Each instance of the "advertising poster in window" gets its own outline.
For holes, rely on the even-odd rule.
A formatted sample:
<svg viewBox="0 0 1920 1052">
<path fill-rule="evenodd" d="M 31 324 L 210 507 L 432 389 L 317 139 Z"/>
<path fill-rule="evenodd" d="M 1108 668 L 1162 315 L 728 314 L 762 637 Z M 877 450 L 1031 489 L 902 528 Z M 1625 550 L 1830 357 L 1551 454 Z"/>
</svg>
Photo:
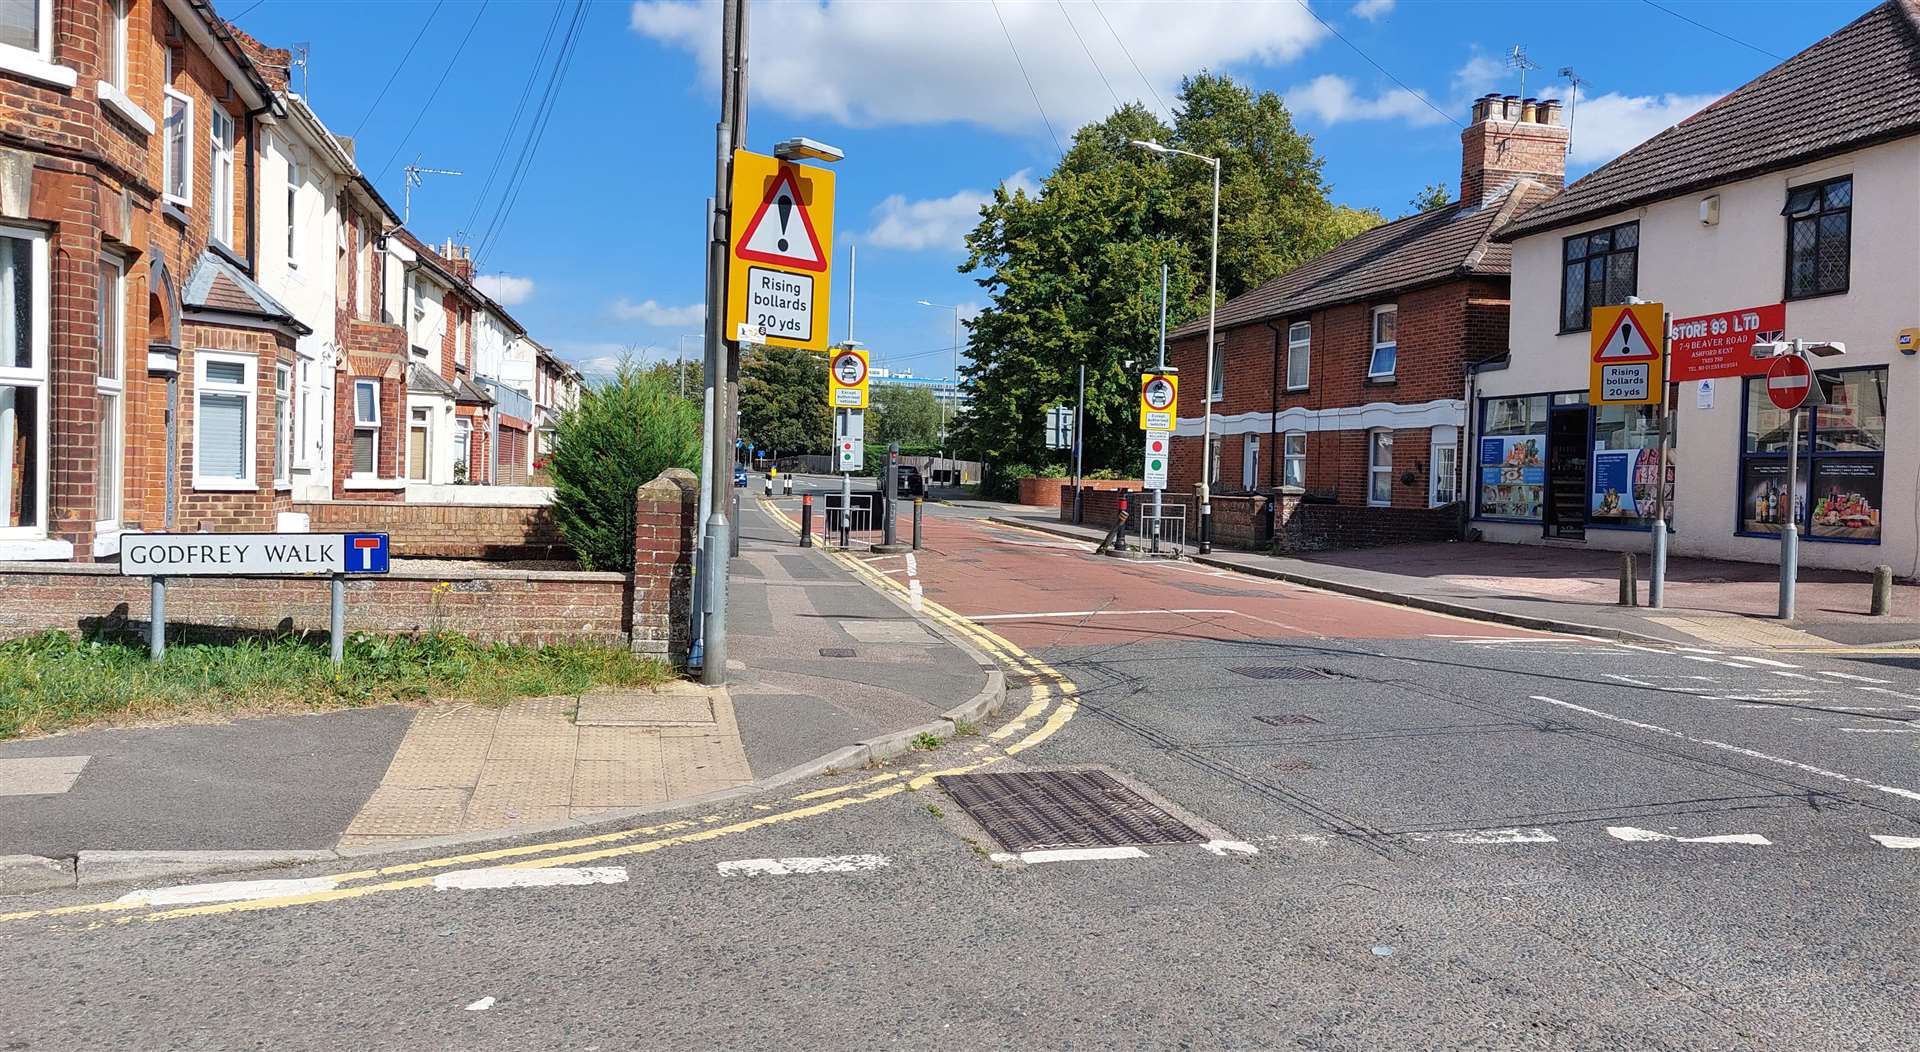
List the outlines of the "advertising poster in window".
<svg viewBox="0 0 1920 1052">
<path fill-rule="evenodd" d="M 1789 496 L 1786 483 L 1787 464 L 1784 459 L 1774 460 L 1751 460 L 1746 464 L 1745 483 L 1740 513 L 1741 532 L 1756 534 L 1778 534 L 1794 506 L 1803 514 L 1806 499 L 1807 465 L 1804 459 L 1800 464 L 1796 498 Z"/>
<path fill-rule="evenodd" d="M 1877 458 L 1863 459 L 1820 459 L 1815 466 L 1813 476 L 1813 512 L 1810 534 L 1816 537 L 1877 542 L 1880 538 L 1883 463 Z"/>
<path fill-rule="evenodd" d="M 1543 454 L 1544 436 L 1540 435 L 1482 437 L 1480 444 L 1480 514 L 1487 517 L 1537 519 L 1541 517 L 1544 503 L 1545 473 Z"/>
<path fill-rule="evenodd" d="M 1659 473 L 1658 449 L 1628 449 L 1614 450 L 1596 446 L 1592 460 L 1590 520 L 1621 521 L 1649 518 L 1654 514 L 1656 500 L 1655 483 Z M 1669 461 L 1666 474 L 1666 516 L 1671 520 L 1673 503 L 1674 465 Z"/>
</svg>

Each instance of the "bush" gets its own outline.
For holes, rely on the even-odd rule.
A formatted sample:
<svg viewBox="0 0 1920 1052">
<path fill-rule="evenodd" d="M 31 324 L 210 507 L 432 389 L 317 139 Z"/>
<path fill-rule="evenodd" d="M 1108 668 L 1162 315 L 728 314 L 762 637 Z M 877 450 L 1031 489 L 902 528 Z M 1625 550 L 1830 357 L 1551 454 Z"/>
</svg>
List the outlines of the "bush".
<svg viewBox="0 0 1920 1052">
<path fill-rule="evenodd" d="M 1009 501 L 1017 500 L 1020 480 L 1029 477 L 1062 477 L 1070 473 L 1064 464 L 1050 464 L 1037 467 L 1025 464 L 1016 464 L 1001 468 L 990 468 L 981 487 L 981 495 L 990 500 Z"/>
<path fill-rule="evenodd" d="M 583 391 L 578 405 L 566 411 L 557 423 L 548 465 L 556 491 L 552 514 L 583 569 L 627 571 L 633 567 L 635 495 L 638 488 L 674 466 L 697 472 L 701 449 L 701 408 L 678 397 L 676 385 L 663 376 L 642 371 L 630 361 L 624 361 L 610 381 Z"/>
</svg>

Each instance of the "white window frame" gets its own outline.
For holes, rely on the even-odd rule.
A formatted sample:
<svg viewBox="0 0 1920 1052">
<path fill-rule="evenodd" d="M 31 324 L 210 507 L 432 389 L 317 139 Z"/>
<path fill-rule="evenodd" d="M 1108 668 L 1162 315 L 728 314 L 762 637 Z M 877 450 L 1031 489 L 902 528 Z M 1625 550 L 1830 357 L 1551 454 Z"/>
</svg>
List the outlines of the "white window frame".
<svg viewBox="0 0 1920 1052">
<path fill-rule="evenodd" d="M 431 408 L 426 406 L 409 406 L 406 441 L 407 461 L 405 477 L 408 482 L 431 483 L 432 471 L 432 442 L 433 416 Z M 411 438 L 413 431 L 420 431 L 423 435 L 420 463 L 415 463 Z M 420 418 L 419 414 L 424 414 L 424 419 Z"/>
<path fill-rule="evenodd" d="M 195 364 L 194 419 L 194 489 L 199 490 L 239 492 L 257 489 L 257 459 L 258 361 L 255 355 L 197 348 L 194 353 Z M 244 398 L 245 410 L 242 432 L 246 450 L 242 458 L 244 474 L 241 478 L 208 478 L 200 473 L 205 460 L 202 454 L 201 399 L 209 393 Z M 238 384 L 207 380 L 207 366 L 211 363 L 240 364 L 244 371 L 244 380 Z"/>
<path fill-rule="evenodd" d="M 29 0 L 37 3 L 37 25 L 41 34 L 32 49 L 0 43 L 0 68 L 4 68 L 30 78 L 64 88 L 73 88 L 78 80 L 76 70 L 53 62 L 53 44 L 55 33 L 53 0 Z"/>
<path fill-rule="evenodd" d="M 276 362 L 275 367 L 274 418 L 275 447 L 274 452 L 274 482 L 276 489 L 290 489 L 294 454 L 294 427 L 295 403 L 294 370 L 288 363 Z"/>
<path fill-rule="evenodd" d="M 35 477 L 25 483 L 35 488 L 38 524 L 30 526 L 6 526 L 0 517 L 0 539 L 46 539 L 51 510 L 49 506 L 49 429 L 51 386 L 49 378 L 50 266 L 48 239 L 44 232 L 0 224 L 0 235 L 29 242 L 30 287 L 29 332 L 29 363 L 25 368 L 12 365 L 11 348 L 5 348 L 6 356 L 0 358 L 0 385 L 35 391 L 37 431 L 33 438 L 37 455 Z M 0 426 L 0 463 L 12 463 L 12 425 Z M 11 495 L 0 498 L 0 512 L 10 503 Z"/>
<path fill-rule="evenodd" d="M 1391 379 L 1396 375 L 1397 365 L 1397 303 L 1374 307 L 1370 315 L 1370 341 L 1371 351 L 1367 375 L 1367 379 Z M 1394 319 L 1394 338 L 1382 341 L 1379 337 L 1380 318 L 1387 315 L 1392 315 Z M 1384 371 L 1377 369 L 1381 351 L 1390 348 L 1393 353 L 1393 365 Z"/>
<path fill-rule="evenodd" d="M 1367 449 L 1368 453 L 1367 504 L 1374 507 L 1389 507 L 1392 503 L 1393 471 L 1392 454 L 1393 430 L 1386 428 L 1376 428 L 1366 432 Z M 1384 500 L 1376 492 L 1376 481 L 1384 476 L 1386 482 Z M 1384 463 L 1379 460 L 1381 437 L 1386 439 L 1387 457 Z"/>
<path fill-rule="evenodd" d="M 290 270 L 298 271 L 302 240 L 300 236 L 299 207 L 299 195 L 302 179 L 302 165 L 293 152 L 293 146 L 290 142 L 286 144 L 285 165 L 285 219 L 287 227 L 285 248 L 287 265 Z"/>
<path fill-rule="evenodd" d="M 115 455 L 109 465 L 96 455 L 96 468 L 104 478 L 96 481 L 95 541 L 103 534 L 118 533 L 124 505 L 125 417 L 125 372 L 127 367 L 125 348 L 125 263 L 114 255 L 102 255 L 98 279 L 101 283 L 98 306 L 112 305 L 111 327 L 105 318 L 97 319 L 103 344 L 100 350 L 102 358 L 114 362 L 113 376 L 106 376 L 96 367 L 96 391 L 100 402 L 112 402 L 111 418 L 99 421 L 102 436 L 110 427 Z"/>
<path fill-rule="evenodd" d="M 472 421 L 465 417 L 456 417 L 454 429 L 454 446 L 456 453 L 454 464 L 463 467 L 467 482 L 472 483 L 473 466 L 471 462 L 472 436 Z"/>
<path fill-rule="evenodd" d="M 1306 477 L 1307 443 L 1306 431 L 1286 431 L 1282 435 L 1282 485 L 1304 489 Z M 1297 440 L 1298 452 L 1294 452 Z M 1298 481 L 1286 481 L 1294 478 Z"/>
<path fill-rule="evenodd" d="M 1212 402 L 1224 400 L 1225 384 L 1225 335 L 1218 335 L 1214 342 L 1209 366 L 1210 376 L 1210 389 L 1207 401 Z"/>
<path fill-rule="evenodd" d="M 1460 461 L 1458 429 L 1451 426 L 1435 426 L 1430 433 L 1429 464 L 1429 507 L 1439 507 L 1462 499 L 1459 469 Z M 1443 451 L 1450 453 L 1451 464 L 1446 465 L 1443 472 Z M 1442 500 L 1443 481 L 1450 494 L 1446 500 Z"/>
<path fill-rule="evenodd" d="M 1242 488 L 1249 492 L 1256 491 L 1258 484 L 1260 445 L 1261 435 L 1256 432 L 1250 432 L 1243 437 L 1242 464 Z"/>
<path fill-rule="evenodd" d="M 233 247 L 234 179 L 234 158 L 237 130 L 235 119 L 217 104 L 210 107 L 209 148 L 210 237 L 229 248 Z"/>
<path fill-rule="evenodd" d="M 127 49 L 129 42 L 128 28 L 130 0 L 104 0 L 108 24 L 104 27 L 105 41 L 111 53 L 104 64 L 105 82 L 124 95 L 129 85 L 128 77 L 129 69 Z"/>
<path fill-rule="evenodd" d="M 1286 391 L 1293 392 L 1307 390 L 1310 382 L 1311 362 L 1311 322 L 1296 322 L 1289 326 L 1287 345 L 1286 374 Z M 1295 378 L 1296 364 L 1299 375 L 1297 382 Z"/>
<path fill-rule="evenodd" d="M 191 97 L 169 86 L 163 90 L 164 99 L 162 116 L 163 196 L 166 201 L 186 210 L 192 208 L 195 151 L 191 149 L 194 124 L 194 103 Z M 167 123 L 171 110 L 171 102 L 180 104 L 183 116 L 185 148 L 180 151 L 184 168 L 182 175 L 183 194 L 173 194 L 173 152 L 171 140 L 172 130 Z"/>
<path fill-rule="evenodd" d="M 349 449 L 349 476 L 359 478 L 377 478 L 379 473 L 378 454 L 380 439 L 380 384 L 378 380 L 357 378 L 352 381 L 352 401 L 353 415 Z M 353 470 L 353 440 L 361 430 L 371 431 L 372 440 L 371 471 L 363 473 Z M 362 387 L 370 388 L 374 393 L 371 418 L 363 418 L 360 413 L 360 400 L 357 394 Z"/>
<path fill-rule="evenodd" d="M 1221 463 L 1223 444 L 1223 437 L 1218 434 L 1213 434 L 1207 452 L 1207 483 L 1210 487 L 1218 485 L 1221 472 Z"/>
</svg>

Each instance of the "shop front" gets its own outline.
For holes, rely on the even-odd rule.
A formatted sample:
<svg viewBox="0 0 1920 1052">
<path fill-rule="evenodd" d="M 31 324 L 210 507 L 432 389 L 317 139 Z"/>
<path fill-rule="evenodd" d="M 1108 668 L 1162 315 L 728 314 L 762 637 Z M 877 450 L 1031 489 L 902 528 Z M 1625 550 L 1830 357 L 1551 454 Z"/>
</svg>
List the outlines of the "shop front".
<svg viewBox="0 0 1920 1052">
<path fill-rule="evenodd" d="M 1482 522 L 1537 526 L 1540 537 L 1583 541 L 1590 529 L 1645 531 L 1657 508 L 1656 480 L 1660 477 L 1657 416 L 1652 406 L 1588 406 L 1584 391 L 1482 398 L 1479 407 L 1479 457 L 1475 517 Z M 1676 465 L 1670 459 L 1665 472 L 1670 519 Z"/>
</svg>

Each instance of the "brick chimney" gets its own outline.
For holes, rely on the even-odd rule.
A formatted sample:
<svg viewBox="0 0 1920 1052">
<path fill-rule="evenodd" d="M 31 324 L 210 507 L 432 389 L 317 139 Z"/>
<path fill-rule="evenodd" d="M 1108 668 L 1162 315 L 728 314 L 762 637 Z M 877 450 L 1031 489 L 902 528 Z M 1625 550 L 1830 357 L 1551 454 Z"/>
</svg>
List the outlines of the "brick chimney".
<svg viewBox="0 0 1920 1052">
<path fill-rule="evenodd" d="M 1483 205 L 1505 193 L 1518 178 L 1530 178 L 1557 192 L 1564 187 L 1569 130 L 1560 124 L 1561 103 L 1556 99 L 1539 100 L 1489 94 L 1473 102 L 1471 124 L 1462 133 L 1461 200 L 1471 205 Z"/>
<path fill-rule="evenodd" d="M 461 279 L 470 283 L 475 275 L 469 247 L 455 244 L 450 238 L 439 247 L 437 254 L 441 256 L 452 273 Z"/>
</svg>

